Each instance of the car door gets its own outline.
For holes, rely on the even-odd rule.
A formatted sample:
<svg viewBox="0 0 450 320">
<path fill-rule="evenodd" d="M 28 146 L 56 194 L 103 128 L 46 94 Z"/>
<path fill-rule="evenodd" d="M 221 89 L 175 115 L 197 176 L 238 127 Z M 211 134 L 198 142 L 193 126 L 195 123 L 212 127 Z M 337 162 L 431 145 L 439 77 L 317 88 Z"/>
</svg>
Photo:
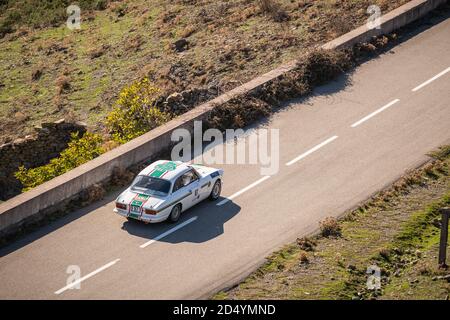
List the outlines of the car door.
<svg viewBox="0 0 450 320">
<path fill-rule="evenodd" d="M 212 180 L 210 176 L 205 176 L 207 177 L 200 178 L 199 182 L 199 186 L 200 200 L 201 201 L 205 199 L 210 195 L 212 186 Z"/>
<path fill-rule="evenodd" d="M 199 178 L 197 174 L 191 170 L 182 175 L 176 179 L 174 186 L 173 199 L 180 199 L 181 204 L 182 202 L 183 211 L 191 207 L 200 201 L 199 184 Z"/>
</svg>

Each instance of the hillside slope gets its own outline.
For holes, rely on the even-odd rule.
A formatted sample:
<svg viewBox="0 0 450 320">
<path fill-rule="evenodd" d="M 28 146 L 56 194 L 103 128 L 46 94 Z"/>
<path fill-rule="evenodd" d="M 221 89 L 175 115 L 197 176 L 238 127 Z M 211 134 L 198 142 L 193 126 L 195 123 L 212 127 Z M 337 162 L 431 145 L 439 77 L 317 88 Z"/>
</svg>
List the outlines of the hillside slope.
<svg viewBox="0 0 450 320">
<path fill-rule="evenodd" d="M 81 7 L 81 30 L 71 30 L 65 25 L 67 0 L 40 1 L 38 5 L 33 0 L 1 0 L 0 5 L 0 135 L 0 144 L 30 133 L 35 125 L 62 118 L 86 121 L 94 130 L 102 130 L 104 117 L 114 102 L 120 89 L 133 80 L 147 76 L 167 94 L 202 87 L 205 100 L 269 70 L 284 61 L 290 60 L 310 48 L 334 38 L 364 23 L 368 19 L 367 9 L 370 4 L 378 4 L 384 13 L 408 1 L 405 0 L 349 1 L 336 0 L 302 1 L 280 0 L 232 0 L 228 1 L 180 0 L 130 1 L 82 0 L 78 2 Z"/>
</svg>

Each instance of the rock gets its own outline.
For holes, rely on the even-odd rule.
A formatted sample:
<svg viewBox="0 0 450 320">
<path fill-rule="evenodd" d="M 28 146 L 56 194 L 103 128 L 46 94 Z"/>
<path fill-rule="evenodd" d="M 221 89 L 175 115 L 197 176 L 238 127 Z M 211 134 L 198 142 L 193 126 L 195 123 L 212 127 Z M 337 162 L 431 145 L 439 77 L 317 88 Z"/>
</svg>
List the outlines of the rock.
<svg viewBox="0 0 450 320">
<path fill-rule="evenodd" d="M 178 52 L 182 52 L 188 49 L 189 43 L 186 39 L 182 38 L 174 42 L 173 45 L 174 50 Z"/>
<path fill-rule="evenodd" d="M 22 122 L 26 121 L 29 117 L 23 113 L 19 111 L 14 114 L 14 117 L 17 122 Z"/>
<path fill-rule="evenodd" d="M 83 127 L 87 127 L 87 123 L 82 121 L 77 121 L 74 123 L 78 126 Z"/>
<path fill-rule="evenodd" d="M 79 123 L 68 123 L 62 120 L 47 123 L 40 127 L 35 127 L 35 132 L 23 138 L 16 139 L 11 143 L 4 144 L 0 146 L 0 171 L 2 175 L 0 183 L 0 200 L 6 200 L 20 193 L 22 186 L 15 177 L 14 174 L 19 166 L 23 165 L 28 168 L 45 165 L 53 158 L 59 156 L 60 152 L 66 148 L 72 132 L 79 132 L 82 136 L 87 128 Z"/>
<path fill-rule="evenodd" d="M 191 95 L 192 91 L 186 90 L 184 91 L 182 91 L 181 94 L 183 98 L 183 100 L 188 100 L 190 99 L 192 94 Z"/>
<path fill-rule="evenodd" d="M 182 94 L 178 93 L 173 93 L 167 97 L 166 102 L 169 104 L 178 103 L 183 101 L 183 97 Z"/>
<path fill-rule="evenodd" d="M 22 138 L 18 138 L 13 141 L 13 145 L 19 145 L 26 141 L 26 140 Z"/>
<path fill-rule="evenodd" d="M 54 122 L 56 124 L 60 124 L 65 123 L 65 119 L 63 118 L 61 119 L 60 119 Z"/>
</svg>

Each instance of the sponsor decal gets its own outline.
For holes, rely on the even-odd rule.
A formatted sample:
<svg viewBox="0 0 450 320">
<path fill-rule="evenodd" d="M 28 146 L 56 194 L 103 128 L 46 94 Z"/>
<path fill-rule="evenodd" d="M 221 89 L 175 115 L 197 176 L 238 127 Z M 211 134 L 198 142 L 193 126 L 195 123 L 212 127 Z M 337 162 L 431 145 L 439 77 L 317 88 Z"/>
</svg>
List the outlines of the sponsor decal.
<svg viewBox="0 0 450 320">
<path fill-rule="evenodd" d="M 217 171 L 214 172 L 210 174 L 211 178 L 215 178 L 215 177 L 219 176 L 219 172 Z"/>
<path fill-rule="evenodd" d="M 128 216 L 135 219 L 139 219 L 141 216 L 143 212 L 143 207 L 144 205 L 150 197 L 149 195 L 141 194 L 136 194 L 129 205 L 129 212 Z"/>
<path fill-rule="evenodd" d="M 175 162 L 170 161 L 165 163 L 156 165 L 154 169 L 151 171 L 150 175 L 151 177 L 162 178 L 167 172 L 172 171 L 176 169 L 177 165 Z"/>
</svg>

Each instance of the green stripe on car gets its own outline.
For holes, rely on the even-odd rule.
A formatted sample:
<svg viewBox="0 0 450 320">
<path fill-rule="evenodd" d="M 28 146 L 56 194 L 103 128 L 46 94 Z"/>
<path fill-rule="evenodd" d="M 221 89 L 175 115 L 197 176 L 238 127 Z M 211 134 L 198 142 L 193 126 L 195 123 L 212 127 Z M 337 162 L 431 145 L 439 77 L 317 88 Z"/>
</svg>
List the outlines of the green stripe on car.
<svg viewBox="0 0 450 320">
<path fill-rule="evenodd" d="M 165 174 L 168 171 L 172 171 L 176 169 L 177 165 L 175 162 L 171 161 L 165 163 L 156 165 L 155 168 L 150 174 L 151 177 L 155 177 L 158 178 Z"/>
</svg>

